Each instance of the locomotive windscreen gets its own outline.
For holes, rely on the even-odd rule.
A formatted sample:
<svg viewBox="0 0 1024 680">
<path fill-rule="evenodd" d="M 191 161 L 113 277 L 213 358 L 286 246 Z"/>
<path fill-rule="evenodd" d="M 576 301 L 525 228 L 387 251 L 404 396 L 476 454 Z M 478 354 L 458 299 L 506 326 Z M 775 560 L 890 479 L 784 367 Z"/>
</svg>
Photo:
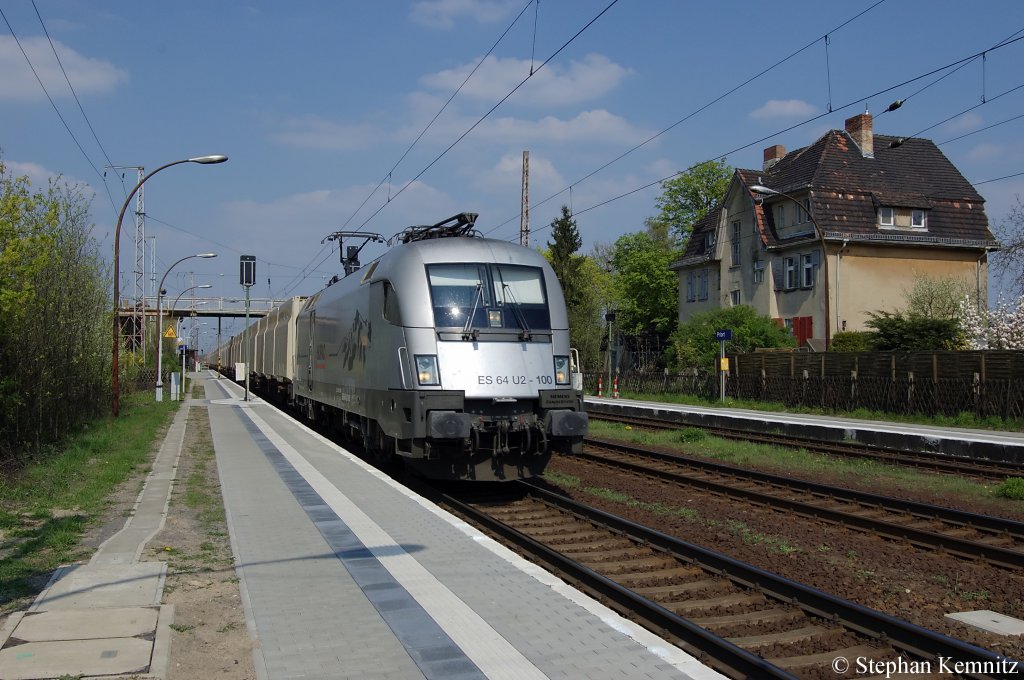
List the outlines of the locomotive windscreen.
<svg viewBox="0 0 1024 680">
<path fill-rule="evenodd" d="M 441 328 L 465 328 L 471 312 L 474 317 L 468 327 L 479 329 L 523 329 L 524 322 L 529 330 L 550 329 L 550 319 L 545 292 L 543 273 L 541 268 L 517 265 L 473 263 L 427 264 L 435 326 Z"/>
</svg>

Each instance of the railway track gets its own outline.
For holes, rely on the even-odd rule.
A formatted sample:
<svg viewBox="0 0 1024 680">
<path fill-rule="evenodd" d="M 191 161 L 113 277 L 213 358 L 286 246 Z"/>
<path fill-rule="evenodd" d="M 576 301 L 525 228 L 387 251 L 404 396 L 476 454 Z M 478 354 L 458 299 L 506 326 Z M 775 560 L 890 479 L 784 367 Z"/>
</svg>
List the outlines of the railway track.
<svg viewBox="0 0 1024 680">
<path fill-rule="evenodd" d="M 980 560 L 1008 569 L 1024 569 L 1024 523 L 1016 521 L 846 489 L 689 458 L 603 440 L 587 439 L 584 452 L 574 457 L 614 469 L 691 487 L 791 513 L 835 523 L 931 550 L 938 550 L 967 559 Z"/>
<path fill-rule="evenodd" d="M 873 460 L 878 462 L 989 481 L 1001 481 L 1008 477 L 1024 477 L 1024 466 L 1000 461 L 953 456 L 849 443 L 827 442 L 809 438 L 772 433 L 759 433 L 742 430 L 716 427 L 699 427 L 704 431 L 718 437 L 782 446 L 788 446 L 826 454 Z M 590 420 L 612 422 L 659 430 L 676 430 L 692 426 L 684 426 L 679 423 L 653 418 L 597 413 L 588 412 Z"/>
<path fill-rule="evenodd" d="M 616 609 L 636 619 L 731 677 L 842 677 L 842 662 L 872 664 L 870 676 L 919 660 L 936 669 L 939 658 L 972 664 L 983 672 L 968 677 L 1005 677 L 1013 662 L 1001 656 L 833 596 L 543 490 L 534 484 L 521 482 L 527 493 L 513 500 L 462 501 L 446 494 L 443 504 Z"/>
</svg>

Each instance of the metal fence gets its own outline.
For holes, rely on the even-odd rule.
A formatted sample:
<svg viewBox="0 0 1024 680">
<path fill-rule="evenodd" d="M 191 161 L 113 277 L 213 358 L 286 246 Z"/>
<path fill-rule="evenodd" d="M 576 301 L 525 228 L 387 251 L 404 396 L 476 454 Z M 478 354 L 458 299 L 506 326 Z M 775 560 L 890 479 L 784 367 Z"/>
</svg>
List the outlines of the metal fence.
<svg viewBox="0 0 1024 680">
<path fill-rule="evenodd" d="M 1024 419 L 1024 351 L 977 351 L 973 352 L 863 353 L 831 353 L 769 352 L 730 356 L 730 370 L 726 377 L 726 395 L 737 399 L 779 402 L 789 406 L 806 406 L 845 411 L 861 408 L 884 412 L 938 414 L 953 416 L 967 411 L 981 417 L 995 416 L 1007 419 Z M 715 400 L 719 395 L 718 373 L 693 368 L 680 374 L 631 372 L 618 375 L 619 391 L 638 393 L 680 393 Z M 599 377 L 608 382 L 607 374 L 591 373 L 584 376 L 584 388 L 591 393 L 597 393 Z M 604 395 L 610 396 L 614 386 L 603 385 Z"/>
</svg>

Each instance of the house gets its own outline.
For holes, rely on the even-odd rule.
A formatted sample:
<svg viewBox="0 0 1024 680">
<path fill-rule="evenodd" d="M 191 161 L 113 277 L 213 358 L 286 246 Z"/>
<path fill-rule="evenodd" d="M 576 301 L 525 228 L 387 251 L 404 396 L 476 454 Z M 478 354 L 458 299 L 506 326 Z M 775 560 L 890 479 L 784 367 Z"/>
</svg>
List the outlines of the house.
<svg viewBox="0 0 1024 680">
<path fill-rule="evenodd" d="M 866 113 L 845 120 L 845 130 L 832 130 L 807 147 L 788 153 L 779 144 L 765 149 L 762 170 L 737 170 L 719 206 L 696 224 L 683 255 L 671 266 L 679 275 L 681 323 L 696 313 L 732 305 L 749 305 L 792 330 L 799 343 L 817 351 L 825 349 L 836 332 L 865 330 L 870 311 L 898 311 L 906 306 L 905 295 L 917 276 L 956 277 L 970 281 L 983 305 L 987 301 L 987 254 L 999 246 L 989 229 L 983 199 L 931 140 L 874 135 L 872 117 Z"/>
</svg>

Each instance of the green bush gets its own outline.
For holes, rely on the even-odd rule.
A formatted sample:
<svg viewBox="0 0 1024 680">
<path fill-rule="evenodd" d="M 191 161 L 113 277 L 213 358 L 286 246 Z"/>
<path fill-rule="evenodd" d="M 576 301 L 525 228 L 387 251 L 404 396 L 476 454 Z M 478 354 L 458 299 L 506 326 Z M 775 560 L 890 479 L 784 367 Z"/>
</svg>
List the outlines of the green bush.
<svg viewBox="0 0 1024 680">
<path fill-rule="evenodd" d="M 1015 500 L 1024 500 L 1024 478 L 1019 478 L 1015 477 L 1007 479 L 996 488 L 996 495 Z"/>
<path fill-rule="evenodd" d="M 719 352 L 719 342 L 715 338 L 715 331 L 719 329 L 732 329 L 733 340 L 726 342 L 726 354 L 748 353 L 760 348 L 783 348 L 796 346 L 795 340 L 786 329 L 779 326 L 769 317 L 760 315 L 751 306 L 742 305 L 734 307 L 714 310 L 693 315 L 687 323 L 681 324 L 670 337 L 670 344 L 666 352 L 667 363 L 672 370 L 677 371 L 695 367 L 714 370 Z"/>
<path fill-rule="evenodd" d="M 830 351 L 839 352 L 866 352 L 872 350 L 872 341 L 870 333 L 857 331 L 843 331 L 833 335 L 831 339 Z"/>
<path fill-rule="evenodd" d="M 872 338 L 873 349 L 881 351 L 911 352 L 916 351 L 951 350 L 962 349 L 966 345 L 965 335 L 957 319 L 931 318 L 916 314 L 882 312 L 869 312 L 871 319 L 865 324 L 873 329 Z"/>
</svg>

